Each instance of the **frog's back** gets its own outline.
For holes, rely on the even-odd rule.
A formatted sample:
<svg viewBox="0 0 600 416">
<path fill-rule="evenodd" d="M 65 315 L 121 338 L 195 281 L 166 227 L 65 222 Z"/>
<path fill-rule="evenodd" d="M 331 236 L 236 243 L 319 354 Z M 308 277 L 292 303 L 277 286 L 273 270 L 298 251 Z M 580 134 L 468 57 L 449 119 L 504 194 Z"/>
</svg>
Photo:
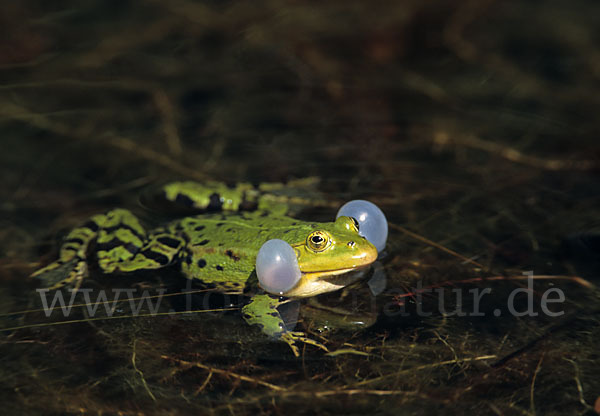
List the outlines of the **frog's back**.
<svg viewBox="0 0 600 416">
<path fill-rule="evenodd" d="M 185 238 L 186 246 L 182 253 L 181 268 L 186 277 L 199 281 L 214 289 L 225 293 L 238 294 L 256 283 L 256 278 L 254 273 L 256 256 L 261 246 L 269 239 L 278 238 L 291 243 L 299 241 L 318 225 L 283 216 L 276 216 L 263 212 L 250 212 L 248 213 L 197 215 L 170 224 L 171 232 Z"/>
</svg>

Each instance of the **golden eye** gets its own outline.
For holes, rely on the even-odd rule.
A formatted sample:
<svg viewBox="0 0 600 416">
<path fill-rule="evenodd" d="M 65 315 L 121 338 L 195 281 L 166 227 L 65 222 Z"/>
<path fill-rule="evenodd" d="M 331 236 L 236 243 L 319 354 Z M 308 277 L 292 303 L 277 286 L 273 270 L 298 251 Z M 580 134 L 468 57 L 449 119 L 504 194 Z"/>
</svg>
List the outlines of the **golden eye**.
<svg viewBox="0 0 600 416">
<path fill-rule="evenodd" d="M 307 238 L 307 244 L 310 249 L 316 252 L 319 252 L 324 250 L 328 247 L 330 243 L 330 239 L 327 233 L 320 231 L 313 231 Z"/>
<path fill-rule="evenodd" d="M 356 229 L 356 231 L 359 231 L 359 223 L 354 217 L 350 217 L 350 218 L 352 221 Z"/>
</svg>

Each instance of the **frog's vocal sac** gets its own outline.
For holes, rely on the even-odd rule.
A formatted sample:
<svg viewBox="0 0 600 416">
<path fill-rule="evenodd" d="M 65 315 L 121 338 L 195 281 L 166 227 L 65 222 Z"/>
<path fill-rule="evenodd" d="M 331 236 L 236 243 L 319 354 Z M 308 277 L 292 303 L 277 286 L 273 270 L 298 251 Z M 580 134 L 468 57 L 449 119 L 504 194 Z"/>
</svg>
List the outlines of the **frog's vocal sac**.
<svg viewBox="0 0 600 416">
<path fill-rule="evenodd" d="M 355 280 L 349 272 L 366 267 L 376 260 L 378 253 L 376 247 L 359 234 L 359 225 L 353 217 L 340 216 L 333 222 L 319 223 L 302 221 L 286 215 L 290 210 L 290 202 L 299 200 L 287 191 L 304 186 L 301 180 L 286 185 L 264 184 L 257 187 L 247 184 L 241 184 L 233 188 L 217 182 L 202 184 L 191 182 L 177 182 L 166 185 L 163 189 L 165 199 L 178 203 L 183 203 L 205 213 L 179 219 L 148 232 L 129 210 L 117 209 L 92 217 L 82 226 L 74 229 L 69 233 L 60 249 L 58 260 L 33 274 L 52 289 L 68 286 L 79 287 L 87 272 L 89 259 L 97 259 L 97 265 L 103 273 L 126 273 L 178 265 L 183 275 L 216 291 L 229 294 L 242 294 L 249 297 L 249 301 L 242 309 L 243 317 L 249 324 L 259 325 L 264 333 L 286 342 L 295 355 L 300 355 L 296 342 L 308 343 L 326 350 L 325 346 L 307 337 L 303 332 L 287 331 L 276 307 L 292 298 L 313 296 L 342 288 Z M 300 273 L 297 283 L 279 296 L 267 293 L 256 278 L 256 257 L 262 245 L 272 239 L 282 240 L 290 245 L 295 253 Z M 253 211 L 243 211 L 249 205 Z"/>
</svg>

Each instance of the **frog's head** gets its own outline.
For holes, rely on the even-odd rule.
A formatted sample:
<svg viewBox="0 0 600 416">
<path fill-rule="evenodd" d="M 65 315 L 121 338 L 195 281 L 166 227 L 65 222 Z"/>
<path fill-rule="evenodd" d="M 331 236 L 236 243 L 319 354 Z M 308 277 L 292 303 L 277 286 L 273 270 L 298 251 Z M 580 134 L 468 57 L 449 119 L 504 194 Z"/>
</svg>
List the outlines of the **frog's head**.
<svg viewBox="0 0 600 416">
<path fill-rule="evenodd" d="M 302 297 L 311 296 L 339 289 L 356 280 L 356 276 L 346 274 L 366 267 L 375 261 L 378 255 L 377 249 L 365 238 L 359 235 L 357 221 L 353 218 L 341 215 L 335 222 L 319 224 L 319 228 L 308 233 L 303 241 L 291 244 L 295 252 L 301 274 L 301 278 L 295 286 L 284 294 L 285 296 Z"/>
</svg>

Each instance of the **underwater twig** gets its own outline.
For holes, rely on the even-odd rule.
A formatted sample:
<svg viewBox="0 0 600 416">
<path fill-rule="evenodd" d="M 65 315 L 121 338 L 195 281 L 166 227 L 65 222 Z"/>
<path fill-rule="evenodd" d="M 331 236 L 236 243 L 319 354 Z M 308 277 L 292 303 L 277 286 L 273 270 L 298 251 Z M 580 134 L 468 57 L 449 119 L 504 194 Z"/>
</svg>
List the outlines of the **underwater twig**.
<svg viewBox="0 0 600 416">
<path fill-rule="evenodd" d="M 441 337 L 437 330 L 433 330 L 434 335 L 450 350 L 455 360 L 457 361 L 459 360 L 458 355 L 455 350 L 453 346 L 448 343 L 446 339 Z M 465 373 L 464 372 L 464 370 L 461 366 L 461 372 Z"/>
<path fill-rule="evenodd" d="M 137 368 L 136 361 L 136 345 L 137 339 L 134 339 L 133 344 L 133 351 L 131 360 L 134 370 L 139 374 L 145 389 L 148 393 L 152 400 L 156 402 L 156 398 L 149 388 L 149 387 L 144 377 L 144 375 L 142 371 Z"/>
<path fill-rule="evenodd" d="M 549 84 L 544 77 L 537 76 L 530 71 L 523 70 L 520 66 L 512 62 L 493 48 L 480 48 L 472 41 L 476 38 L 465 33 L 470 25 L 478 21 L 483 14 L 489 11 L 495 0 L 473 0 L 460 3 L 462 7 L 458 7 L 448 21 L 443 31 L 444 42 L 457 57 L 469 63 L 476 63 L 494 71 L 495 74 L 502 74 L 505 79 L 518 80 L 519 89 L 525 91 L 533 96 L 548 97 L 555 100 L 559 97 L 564 97 L 565 99 L 580 100 L 583 94 L 590 94 L 590 90 L 576 89 L 571 86 L 567 88 L 560 88 L 558 83 Z M 563 29 L 559 31 L 562 40 L 568 31 Z"/>
<path fill-rule="evenodd" d="M 126 151 L 127 153 L 155 163 L 172 171 L 195 180 L 206 180 L 206 175 L 194 169 L 184 166 L 180 161 L 176 161 L 166 155 L 143 146 L 139 145 L 134 141 L 128 138 L 111 135 L 102 142 L 120 150 Z M 50 131 L 58 135 L 74 139 L 81 139 L 80 135 L 73 129 L 64 124 L 51 120 L 43 114 L 35 113 L 24 107 L 7 102 L 2 102 L 0 108 L 0 115 L 28 123 L 38 128 Z"/>
<path fill-rule="evenodd" d="M 566 328 L 569 328 L 574 320 L 579 318 L 580 314 L 576 312 L 574 312 L 563 319 L 560 323 L 551 326 L 541 335 L 530 341 L 521 347 L 506 355 L 497 361 L 491 364 L 491 367 L 498 367 L 503 365 L 509 361 L 535 346 L 539 342 L 553 335 L 557 332 Z M 592 315 L 600 313 L 599 309 L 588 312 Z"/>
<path fill-rule="evenodd" d="M 329 352 L 324 355 L 332 357 L 336 356 L 352 354 L 355 355 L 359 355 L 368 357 L 372 355 L 366 352 L 357 350 L 350 348 L 342 348 L 337 350 Z"/>
<path fill-rule="evenodd" d="M 580 379 L 580 371 L 579 367 L 575 361 L 569 358 L 563 357 L 564 360 L 571 363 L 573 365 L 575 372 L 574 380 L 576 384 L 577 389 L 579 396 L 579 402 L 588 410 L 594 410 L 594 408 L 585 401 L 584 397 L 583 388 Z"/>
<path fill-rule="evenodd" d="M 572 160 L 546 159 L 535 156 L 527 155 L 512 147 L 481 139 L 474 136 L 464 137 L 451 137 L 448 135 L 444 134 L 442 135 L 436 135 L 434 139 L 437 145 L 444 145 L 451 143 L 469 148 L 483 151 L 497 155 L 512 162 L 537 168 L 551 171 L 570 170 L 579 170 L 584 171 L 596 169 L 598 166 L 598 162 L 591 160 Z"/>
<path fill-rule="evenodd" d="M 192 362 L 170 357 L 166 355 L 161 355 L 161 358 L 168 360 L 173 361 L 181 365 L 189 367 L 196 367 L 204 369 L 217 374 L 220 374 L 234 378 L 239 380 L 257 384 L 264 386 L 276 391 L 285 391 L 286 389 L 280 386 L 269 383 L 262 380 L 221 369 L 213 367 L 197 362 Z"/>
<path fill-rule="evenodd" d="M 302 397 L 310 399 L 318 399 L 341 395 L 351 396 L 364 395 L 371 395 L 383 397 L 388 396 L 404 396 L 408 398 L 416 398 L 424 400 L 435 400 L 442 403 L 448 403 L 449 400 L 436 397 L 433 398 L 426 394 L 413 390 L 354 389 L 342 389 L 335 389 L 318 391 L 310 390 L 289 389 L 279 393 L 275 396 L 268 394 L 259 395 L 255 394 L 248 395 L 245 397 L 230 401 L 218 407 L 211 409 L 227 409 L 231 414 L 235 414 L 233 408 L 237 408 L 243 404 L 251 404 L 258 403 L 266 399 L 271 399 L 270 402 L 276 407 L 274 399 L 278 399 L 290 397 Z"/>
<path fill-rule="evenodd" d="M 402 369 L 398 371 L 378 377 L 361 381 L 362 382 L 355 383 L 354 386 L 369 384 L 376 382 L 405 373 L 429 369 L 432 369 L 438 367 L 455 364 L 459 364 L 469 362 L 481 361 L 493 359 L 497 358 L 497 355 L 486 355 L 475 357 L 468 357 L 456 359 L 437 362 L 429 364 Z"/>
<path fill-rule="evenodd" d="M 143 176 L 121 184 L 107 188 L 91 192 L 82 197 L 88 200 L 94 198 L 104 198 L 108 196 L 116 195 L 125 193 L 134 189 L 143 187 L 155 182 L 156 178 L 149 176 Z"/>
<path fill-rule="evenodd" d="M 418 240 L 431 246 L 439 249 L 449 254 L 462 260 L 466 263 L 472 264 L 482 269 L 483 270 L 487 270 L 486 266 L 483 265 L 474 260 L 464 256 L 440 244 L 428 239 L 401 226 L 392 223 L 388 223 L 389 227 L 399 231 L 413 238 Z"/>
<path fill-rule="evenodd" d="M 535 384 L 538 375 L 544 358 L 544 354 L 542 354 L 535 369 L 530 388 L 530 411 L 531 415 L 535 416 L 536 413 L 535 408 L 534 392 Z"/>
<path fill-rule="evenodd" d="M 291 396 L 313 396 L 318 398 L 339 395 L 358 395 L 362 394 L 379 396 L 400 395 L 404 395 L 421 397 L 429 399 L 430 398 L 416 391 L 398 390 L 361 389 L 341 389 L 337 390 L 316 391 L 296 391 L 290 390 L 285 392 L 284 395 Z"/>
<path fill-rule="evenodd" d="M 212 377 L 213 373 L 214 374 L 212 370 L 210 370 L 208 375 L 203 383 L 194 393 L 194 395 L 197 395 L 204 390 L 210 381 Z"/>
<path fill-rule="evenodd" d="M 171 155 L 175 157 L 180 157 L 183 153 L 183 149 L 176 125 L 175 118 L 176 113 L 168 96 L 164 90 L 159 89 L 153 92 L 154 101 L 159 111 L 162 115 L 163 133 L 164 131 L 167 146 Z"/>
<path fill-rule="evenodd" d="M 113 136 L 108 138 L 107 142 L 112 146 L 151 161 L 174 172 L 196 180 L 205 180 L 207 176 L 196 170 L 189 168 L 161 153 L 139 145 L 131 139 Z"/>
<path fill-rule="evenodd" d="M 107 64 L 112 60 L 124 54 L 129 52 L 134 48 L 150 43 L 158 39 L 163 39 L 169 31 L 179 24 L 177 20 L 169 17 L 148 23 L 143 30 L 139 30 L 135 27 L 127 25 L 124 30 L 115 32 L 110 35 L 106 35 L 98 45 L 88 53 L 84 53 L 78 56 L 75 65 L 86 67 L 100 67 Z"/>
</svg>

